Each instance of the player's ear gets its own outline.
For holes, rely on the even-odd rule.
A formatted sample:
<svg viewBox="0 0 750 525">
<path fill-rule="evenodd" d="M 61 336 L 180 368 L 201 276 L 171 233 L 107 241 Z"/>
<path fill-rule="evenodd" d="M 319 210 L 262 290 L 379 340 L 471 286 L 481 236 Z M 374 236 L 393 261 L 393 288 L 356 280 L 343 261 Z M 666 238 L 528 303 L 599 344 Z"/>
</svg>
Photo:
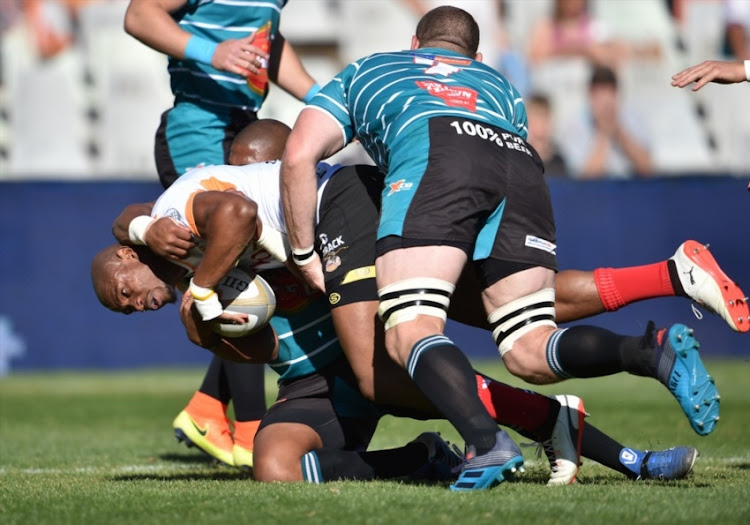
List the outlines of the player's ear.
<svg viewBox="0 0 750 525">
<path fill-rule="evenodd" d="M 479 62 L 482 62 L 483 60 L 483 56 L 481 52 L 477 52 L 475 56 L 475 60 Z"/>
<path fill-rule="evenodd" d="M 137 260 L 139 259 L 138 255 L 132 247 L 128 246 L 122 246 L 116 250 L 116 254 L 118 258 L 124 260 L 133 259 Z"/>
<path fill-rule="evenodd" d="M 414 50 L 419 48 L 420 46 L 420 42 L 416 35 L 413 35 L 411 39 L 411 45 L 410 50 Z"/>
</svg>

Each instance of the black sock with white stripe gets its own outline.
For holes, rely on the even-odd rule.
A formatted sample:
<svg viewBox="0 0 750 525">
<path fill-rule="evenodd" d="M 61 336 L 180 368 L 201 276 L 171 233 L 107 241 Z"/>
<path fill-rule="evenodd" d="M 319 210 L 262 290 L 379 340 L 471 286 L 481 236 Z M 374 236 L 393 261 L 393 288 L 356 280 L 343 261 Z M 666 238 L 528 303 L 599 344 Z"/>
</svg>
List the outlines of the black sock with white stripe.
<svg viewBox="0 0 750 525">
<path fill-rule="evenodd" d="M 654 376 L 654 346 L 643 344 L 643 337 L 622 336 L 601 328 L 590 326 L 578 326 L 557 330 L 549 340 L 546 349 L 547 366 L 561 379 L 599 377 L 624 372 L 645 376 Z"/>
<path fill-rule="evenodd" d="M 473 445 L 480 456 L 490 450 L 496 443 L 497 424 L 490 416 L 478 397 L 477 390 L 476 375 L 469 361 L 460 349 L 448 338 L 443 335 L 434 335 L 420 340 L 414 345 L 407 363 L 407 371 L 417 386 L 427 398 L 453 425 L 468 445 Z"/>
<path fill-rule="evenodd" d="M 401 448 L 364 452 L 347 451 L 336 449 L 320 449 L 305 454 L 301 461 L 303 479 L 308 482 L 317 484 L 329 481 L 346 480 L 359 480 L 390 479 L 398 477 L 408 476 L 424 465 L 428 459 L 428 449 L 423 443 L 410 443 Z"/>
</svg>

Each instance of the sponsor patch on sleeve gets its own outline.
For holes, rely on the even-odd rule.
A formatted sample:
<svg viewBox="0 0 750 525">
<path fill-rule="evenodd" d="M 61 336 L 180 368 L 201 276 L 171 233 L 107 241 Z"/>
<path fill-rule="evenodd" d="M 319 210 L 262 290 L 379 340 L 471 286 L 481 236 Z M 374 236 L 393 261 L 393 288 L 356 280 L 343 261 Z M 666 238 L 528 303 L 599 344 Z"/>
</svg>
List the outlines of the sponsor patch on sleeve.
<svg viewBox="0 0 750 525">
<path fill-rule="evenodd" d="M 525 241 L 525 246 L 533 248 L 542 250 L 554 255 L 556 254 L 556 244 L 537 237 L 531 235 L 527 235 Z"/>
</svg>

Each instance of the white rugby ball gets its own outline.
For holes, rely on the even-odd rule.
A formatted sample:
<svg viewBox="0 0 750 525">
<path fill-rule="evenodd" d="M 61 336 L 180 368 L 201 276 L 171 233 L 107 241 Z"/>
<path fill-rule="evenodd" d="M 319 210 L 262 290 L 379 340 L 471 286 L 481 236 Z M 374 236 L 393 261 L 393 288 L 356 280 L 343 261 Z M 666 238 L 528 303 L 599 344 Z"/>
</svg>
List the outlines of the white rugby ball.
<svg viewBox="0 0 750 525">
<path fill-rule="evenodd" d="M 220 282 L 215 289 L 222 305 L 226 311 L 236 313 L 243 313 L 248 315 L 248 322 L 244 324 L 214 323 L 213 330 L 220 335 L 231 338 L 237 338 L 257 332 L 265 326 L 273 315 L 276 307 L 276 298 L 273 290 L 266 280 L 259 275 L 236 268 L 233 268 Z"/>
</svg>

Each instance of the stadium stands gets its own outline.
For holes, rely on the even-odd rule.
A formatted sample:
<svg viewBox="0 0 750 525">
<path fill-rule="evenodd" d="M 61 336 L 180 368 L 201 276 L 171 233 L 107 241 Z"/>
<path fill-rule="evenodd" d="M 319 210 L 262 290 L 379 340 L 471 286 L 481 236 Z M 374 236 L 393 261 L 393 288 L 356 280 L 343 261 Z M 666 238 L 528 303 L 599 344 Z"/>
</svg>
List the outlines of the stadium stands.
<svg viewBox="0 0 750 525">
<path fill-rule="evenodd" d="M 0 103 L 0 180 L 28 178 L 153 179 L 154 170 L 152 157 L 153 137 L 161 112 L 171 104 L 165 58 L 126 34 L 122 27 L 127 0 L 103 0 L 84 3 L 78 14 L 78 35 L 73 47 L 45 62 L 35 59 L 25 24 L 17 24 L 0 35 L 1 68 Z M 624 97 L 643 119 L 653 141 L 653 157 L 659 174 L 678 175 L 716 172 L 740 174 L 747 172 L 750 137 L 750 119 L 735 117 L 736 108 L 746 106 L 748 94 L 746 86 L 709 86 L 697 94 L 669 86 L 670 75 L 688 65 L 709 58 L 720 58 L 723 20 L 720 0 L 688 0 L 682 26 L 677 26 L 663 0 L 631 0 L 620 2 L 591 0 L 592 12 L 618 37 L 632 44 L 656 38 L 664 54 L 657 60 L 633 60 L 620 71 Z M 288 2 L 282 17 L 281 30 L 296 46 L 310 72 L 323 83 L 332 77 L 344 64 L 369 52 L 407 47 L 417 17 L 402 0 L 309 0 Z M 584 105 L 588 69 L 580 59 L 551 61 L 531 71 L 532 87 L 551 96 L 559 139 L 565 134 L 560 125 Z M 506 0 L 503 24 L 513 50 L 525 51 L 532 24 L 549 11 L 553 0 Z M 261 114 L 292 124 L 302 104 L 278 89 L 272 89 Z M 493 13 L 494 0 L 487 0 L 482 13 Z M 44 156 L 37 153 L 43 136 L 47 145 Z M 465 2 L 467 8 L 483 0 Z"/>
</svg>

